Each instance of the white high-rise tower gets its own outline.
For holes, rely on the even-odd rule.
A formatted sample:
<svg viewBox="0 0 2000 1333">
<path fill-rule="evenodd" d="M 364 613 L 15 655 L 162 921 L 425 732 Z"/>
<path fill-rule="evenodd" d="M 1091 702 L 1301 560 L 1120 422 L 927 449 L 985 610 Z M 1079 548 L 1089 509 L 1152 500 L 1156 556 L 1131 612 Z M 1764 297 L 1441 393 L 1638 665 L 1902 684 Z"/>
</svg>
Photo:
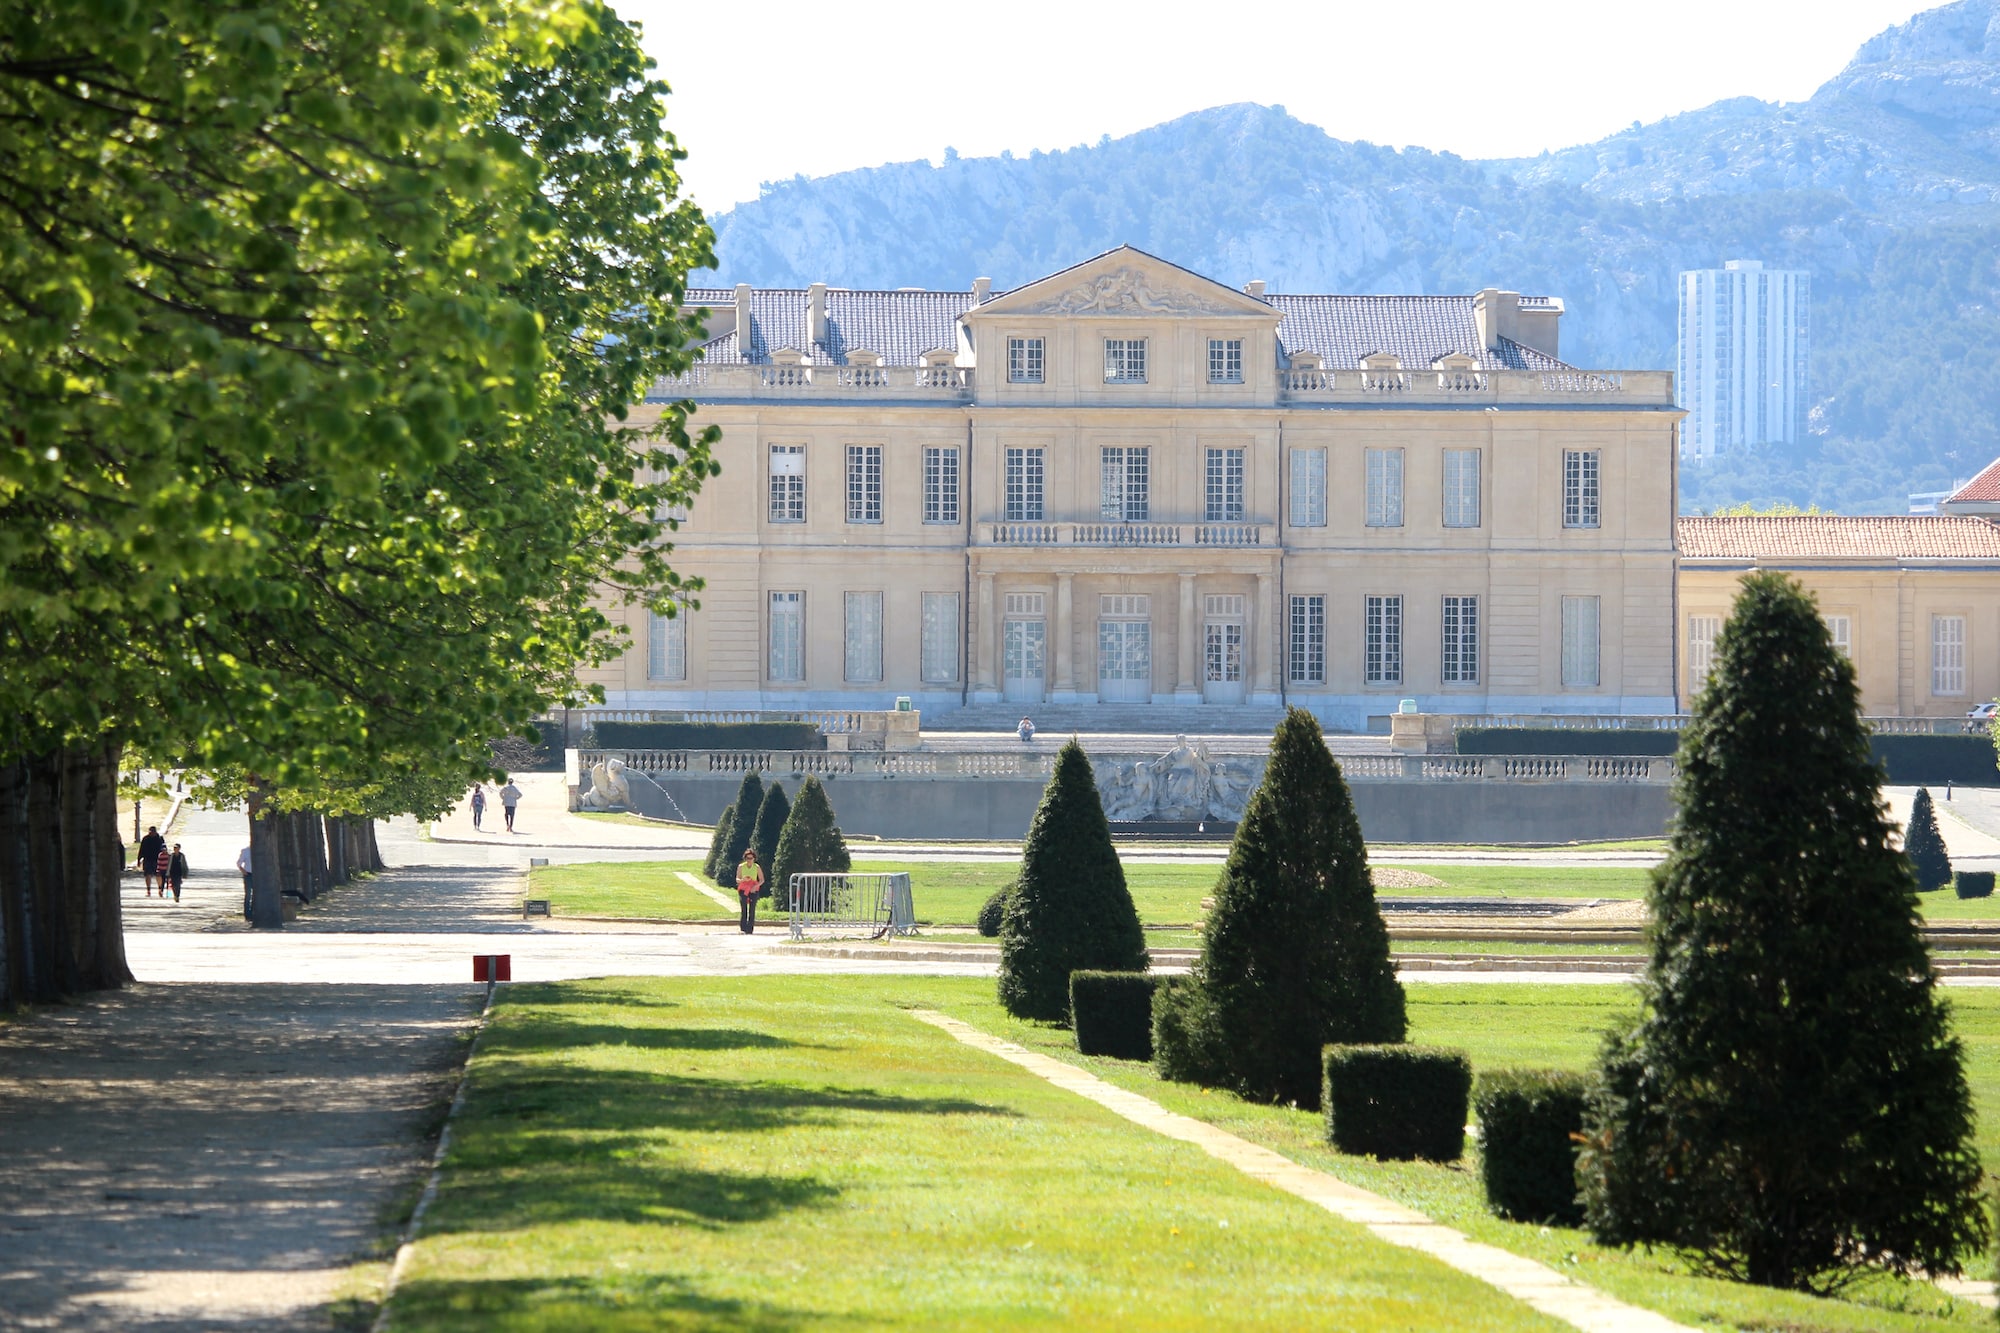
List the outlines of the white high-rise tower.
<svg viewBox="0 0 2000 1333">
<path fill-rule="evenodd" d="M 1756 260 L 1728 260 L 1722 269 L 1685 271 L 1679 275 L 1679 339 L 1676 403 L 1690 413 L 1682 428 L 1680 450 L 1684 459 L 1704 459 L 1733 450 L 1803 439 L 1808 386 L 1809 275 L 1803 271 L 1767 270 Z"/>
</svg>

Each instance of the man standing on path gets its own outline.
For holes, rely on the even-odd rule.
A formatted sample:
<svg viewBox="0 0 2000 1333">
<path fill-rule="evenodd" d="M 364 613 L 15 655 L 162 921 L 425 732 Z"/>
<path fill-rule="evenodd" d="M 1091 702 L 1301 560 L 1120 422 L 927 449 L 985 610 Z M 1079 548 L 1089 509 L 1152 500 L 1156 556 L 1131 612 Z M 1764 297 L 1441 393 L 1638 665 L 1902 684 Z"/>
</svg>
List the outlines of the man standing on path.
<svg viewBox="0 0 2000 1333">
<path fill-rule="evenodd" d="M 240 852 L 236 862 L 236 867 L 242 877 L 243 885 L 243 914 L 246 921 L 253 920 L 253 900 L 251 846 L 245 845 Z"/>
<path fill-rule="evenodd" d="M 155 826 L 149 826 L 145 835 L 139 842 L 139 865 L 144 877 L 146 896 L 152 896 L 158 857 L 166 842 Z"/>
<path fill-rule="evenodd" d="M 470 807 L 474 829 L 479 832 L 482 828 L 483 813 L 487 803 L 487 798 L 482 784 L 475 784 L 470 799 Z"/>
<path fill-rule="evenodd" d="M 180 903 L 182 894 L 182 887 L 188 873 L 188 864 L 179 844 L 173 844 L 168 864 L 168 877 L 171 885 L 174 902 Z"/>
<path fill-rule="evenodd" d="M 506 828 L 510 833 L 514 831 L 516 809 L 522 798 L 522 792 L 510 778 L 499 794 L 502 803 Z"/>
<path fill-rule="evenodd" d="M 742 933 L 754 934 L 756 903 L 764 882 L 764 873 L 758 864 L 755 849 L 746 849 L 736 871 L 736 884 L 740 900 L 739 928 Z"/>
</svg>

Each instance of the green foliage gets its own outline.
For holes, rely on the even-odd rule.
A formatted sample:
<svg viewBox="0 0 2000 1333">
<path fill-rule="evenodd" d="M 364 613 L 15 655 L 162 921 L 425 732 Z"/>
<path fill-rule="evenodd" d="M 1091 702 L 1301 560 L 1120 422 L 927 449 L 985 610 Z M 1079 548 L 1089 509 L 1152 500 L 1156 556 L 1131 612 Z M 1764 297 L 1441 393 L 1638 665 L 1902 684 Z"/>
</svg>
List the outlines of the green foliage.
<svg viewBox="0 0 2000 1333">
<path fill-rule="evenodd" d="M 1317 1108 L 1322 1083 L 1321 1048 L 1330 1043 L 1385 1043 L 1402 1041 L 1406 1027 L 1403 992 L 1390 959 L 1388 934 L 1376 905 L 1362 835 L 1347 786 L 1312 714 L 1294 708 L 1277 728 L 1262 782 L 1247 804 L 1204 927 L 1203 949 L 1194 984 L 1207 993 L 1230 1086 L 1251 1098 Z"/>
<path fill-rule="evenodd" d="M 1456 1161 L 1462 1154 L 1472 1075 L 1471 1062 L 1463 1051 L 1426 1046 L 1363 1044 L 1326 1046 L 1323 1053 L 1323 1094 L 1328 1140 L 1341 1152 L 1393 1160 Z"/>
<path fill-rule="evenodd" d="M 1514 1221 L 1572 1227 L 1581 1225 L 1584 1215 L 1576 1180 L 1576 1161 L 1590 1083 L 1582 1074 L 1563 1070 L 1525 1069 L 1480 1074 L 1473 1104 L 1479 1130 L 1481 1175 L 1487 1201 L 1496 1214 Z"/>
<path fill-rule="evenodd" d="M 996 938 L 1001 934 L 1007 895 L 1013 885 L 1007 884 L 994 891 L 981 906 L 976 916 L 976 927 L 981 937 Z"/>
<path fill-rule="evenodd" d="M 1014 1016 L 1059 1022 L 1069 1018 L 1069 977 L 1075 970 L 1146 971 L 1148 964 L 1143 932 L 1115 852 L 1088 757 L 1075 739 L 1062 747 L 1025 841 L 1020 875 L 1007 899 L 1002 923 L 998 991 L 1001 1002 Z"/>
<path fill-rule="evenodd" d="M 1956 897 L 1960 899 L 1973 899 L 1990 897 L 1994 890 L 1996 875 L 1993 871 L 1961 871 L 1955 873 L 1953 880 Z"/>
<path fill-rule="evenodd" d="M 793 875 L 804 873 L 846 873 L 853 865 L 828 797 L 817 777 L 807 776 L 785 822 L 771 863 L 767 868 L 767 880 L 780 908 L 790 907 L 789 885 Z"/>
<path fill-rule="evenodd" d="M 703 864 L 703 877 L 720 883 L 719 875 L 732 836 L 737 807 L 732 804 L 722 812 L 714 827 L 710 845 Z"/>
<path fill-rule="evenodd" d="M 1889 781 L 1897 785 L 1950 782 L 1968 786 L 2000 786 L 2000 775 L 1991 741 L 1980 735 L 1869 734 L 1870 757 L 1885 765 Z M 1456 732 L 1456 751 L 1461 754 L 1584 755 L 1671 756 L 1679 746 L 1679 733 L 1653 729 L 1467 728 Z"/>
<path fill-rule="evenodd" d="M 826 738 L 816 725 L 804 722 L 705 723 L 672 722 L 605 722 L 595 723 L 587 739 L 592 747 L 608 749 L 825 750 Z"/>
<path fill-rule="evenodd" d="M 1677 732 L 1637 728 L 1604 729 L 1464 727 L 1455 731 L 1455 752 L 1466 755 L 1575 755 L 1670 756 L 1676 751 L 1679 738 Z"/>
<path fill-rule="evenodd" d="M 1880 803 L 1880 770 L 1870 760 L 1851 663 L 1835 649 L 1810 597 L 1780 574 L 1750 575 L 1716 645 L 1717 665 L 1682 739 L 1671 846 L 1651 892 L 1652 944 L 1638 1019 L 1607 1035 L 1579 1168 L 1590 1227 L 1605 1243 L 1669 1245 L 1704 1270 L 1769 1285 L 1823 1291 L 1848 1282 L 1865 1262 L 1901 1271 L 1949 1272 L 1987 1236 L 1963 1058 L 1920 935 L 1916 884 Z"/>
<path fill-rule="evenodd" d="M 745 772 L 740 783 L 736 799 L 731 808 L 734 813 L 721 854 L 715 861 L 711 876 L 721 887 L 733 888 L 735 883 L 735 867 L 741 861 L 744 850 L 753 845 L 756 825 L 756 815 L 761 809 L 765 789 L 755 768 Z M 767 864 L 764 868 L 768 877 L 773 867 Z M 718 825 L 718 837 L 722 828 Z"/>
<path fill-rule="evenodd" d="M 1911 817 L 1903 837 L 1903 849 L 1910 862 L 1920 893 L 1942 888 L 1952 882 L 1952 867 L 1938 826 L 1932 798 L 1927 788 L 1919 788 L 1913 802 Z"/>
<path fill-rule="evenodd" d="M 1888 781 L 1894 785 L 1934 784 L 1948 782 L 1959 785 L 1988 787 L 2000 785 L 2000 770 L 1996 769 L 1991 743 L 1986 737 L 1975 735 L 1909 735 L 1879 734 L 1871 736 L 1871 758 L 1885 766 Z"/>
<path fill-rule="evenodd" d="M 1208 992 L 1191 977 L 1162 977 L 1154 993 L 1152 1015 L 1152 1044 L 1154 1069 L 1163 1080 L 1212 1086 L 1225 1086 L 1231 1076 L 1218 1018 Z"/>
<path fill-rule="evenodd" d="M 767 789 L 758 813 L 752 845 L 757 854 L 758 862 L 765 870 L 767 877 L 762 897 L 770 897 L 772 881 L 768 878 L 777 862 L 777 851 L 781 836 L 790 814 L 791 805 L 780 783 L 774 780 Z"/>
<path fill-rule="evenodd" d="M 1152 1058 L 1152 1011 L 1154 991 L 1160 978 L 1152 974 L 1124 971 L 1078 971 L 1070 976 L 1072 1022 L 1078 1051 L 1086 1055 L 1102 1055 L 1125 1060 L 1146 1061 Z"/>
</svg>

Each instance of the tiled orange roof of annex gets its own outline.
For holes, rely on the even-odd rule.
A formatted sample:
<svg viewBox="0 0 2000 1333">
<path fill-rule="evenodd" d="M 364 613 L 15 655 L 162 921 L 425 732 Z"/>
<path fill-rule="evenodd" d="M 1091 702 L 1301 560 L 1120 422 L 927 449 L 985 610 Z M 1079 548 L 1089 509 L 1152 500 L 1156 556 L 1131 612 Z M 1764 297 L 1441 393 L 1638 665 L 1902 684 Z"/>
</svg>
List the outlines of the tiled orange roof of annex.
<svg viewBox="0 0 2000 1333">
<path fill-rule="evenodd" d="M 1973 517 L 1917 516 L 1756 515 L 1736 517 L 1683 517 L 1677 520 L 1677 546 L 1682 559 L 1781 562 L 1798 559 L 1902 560 L 2000 559 L 2000 526 Z"/>
</svg>

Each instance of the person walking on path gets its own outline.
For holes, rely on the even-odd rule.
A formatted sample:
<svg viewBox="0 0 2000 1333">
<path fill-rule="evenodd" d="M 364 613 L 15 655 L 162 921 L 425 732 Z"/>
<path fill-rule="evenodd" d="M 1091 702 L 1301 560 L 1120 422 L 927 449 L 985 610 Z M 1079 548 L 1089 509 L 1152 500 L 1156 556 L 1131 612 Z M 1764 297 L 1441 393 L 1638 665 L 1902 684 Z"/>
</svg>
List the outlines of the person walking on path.
<svg viewBox="0 0 2000 1333">
<path fill-rule="evenodd" d="M 163 838 L 156 854 L 155 865 L 159 883 L 159 896 L 163 899 L 167 898 L 172 862 L 172 852 Z"/>
<path fill-rule="evenodd" d="M 168 865 L 168 873 L 174 901 L 179 904 L 182 894 L 182 887 L 189 870 L 187 861 L 181 850 L 181 845 L 176 843 L 172 847 L 171 854 Z"/>
<path fill-rule="evenodd" d="M 755 926 L 756 902 L 764 884 L 765 874 L 758 864 L 755 849 L 746 849 L 736 871 L 736 886 L 739 892 L 740 904 L 739 928 L 742 933 L 753 934 Z"/>
<path fill-rule="evenodd" d="M 145 835 L 139 842 L 139 866 L 144 876 L 146 896 L 151 897 L 154 886 L 157 861 L 165 841 L 156 826 L 149 826 Z"/>
<path fill-rule="evenodd" d="M 243 884 L 243 916 L 246 921 L 253 920 L 253 897 L 251 847 L 247 845 L 242 848 L 236 861 L 236 866 L 242 878 Z"/>
<path fill-rule="evenodd" d="M 507 831 L 514 832 L 516 809 L 522 798 L 522 792 L 510 778 L 499 794 L 503 807 L 504 818 Z"/>
<path fill-rule="evenodd" d="M 487 798 L 482 784 L 476 784 L 469 799 L 473 825 L 475 831 L 481 830 L 483 814 L 487 803 Z"/>
</svg>

